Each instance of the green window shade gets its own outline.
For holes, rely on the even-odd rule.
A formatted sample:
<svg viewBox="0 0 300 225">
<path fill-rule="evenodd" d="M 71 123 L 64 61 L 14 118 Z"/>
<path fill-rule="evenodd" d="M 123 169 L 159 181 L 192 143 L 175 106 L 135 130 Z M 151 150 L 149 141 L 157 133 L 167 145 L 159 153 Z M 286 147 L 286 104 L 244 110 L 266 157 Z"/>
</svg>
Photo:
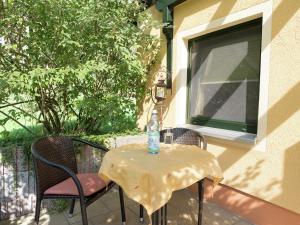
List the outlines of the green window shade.
<svg viewBox="0 0 300 225">
<path fill-rule="evenodd" d="M 194 39 L 189 42 L 190 57 L 189 62 L 189 74 L 188 85 L 189 89 L 188 100 L 188 118 L 191 123 L 205 126 L 209 126 L 252 133 L 256 133 L 257 127 L 259 92 L 261 45 L 262 23 L 261 18 L 247 23 L 222 30 Z"/>
</svg>

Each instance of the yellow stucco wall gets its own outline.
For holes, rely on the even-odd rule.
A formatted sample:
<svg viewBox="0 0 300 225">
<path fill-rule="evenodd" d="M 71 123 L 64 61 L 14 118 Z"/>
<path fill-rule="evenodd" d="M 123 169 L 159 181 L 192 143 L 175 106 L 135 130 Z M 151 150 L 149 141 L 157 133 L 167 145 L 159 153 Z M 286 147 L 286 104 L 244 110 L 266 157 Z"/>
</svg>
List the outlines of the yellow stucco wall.
<svg viewBox="0 0 300 225">
<path fill-rule="evenodd" d="M 162 66 L 166 65 L 166 39 L 162 32 L 162 30 L 157 28 L 153 28 L 150 32 L 152 36 L 153 35 L 156 36 L 159 40 L 159 47 L 160 49 L 158 53 L 157 61 L 153 67 L 151 69 L 150 74 L 153 77 L 149 77 L 147 87 L 148 85 L 148 89 L 147 94 L 141 107 L 140 114 L 138 118 L 138 126 L 141 130 L 145 130 L 145 127 L 151 115 L 152 110 L 155 106 L 152 100 L 151 99 L 151 89 L 153 89 L 154 83 L 157 82 L 157 72 Z M 162 13 L 161 13 L 157 10 L 156 10 L 155 6 L 152 6 L 149 10 L 153 20 L 156 22 L 154 23 L 160 24 L 160 28 L 162 25 Z"/>
<path fill-rule="evenodd" d="M 214 154 L 218 159 L 224 172 L 225 179 L 222 183 L 300 214 L 300 99 L 300 0 L 273 0 L 272 29 L 269 86 L 269 95 L 267 137 L 267 148 L 265 152 L 256 151 L 251 149 L 253 146 L 211 138 L 208 139 L 208 150 Z M 180 32 L 231 14 L 261 3 L 266 0 L 188 0 L 175 8 L 174 14 L 175 36 Z M 176 112 L 174 95 L 176 88 L 174 84 L 169 100 L 168 112 L 164 121 L 165 126 L 174 126 Z M 146 124 L 145 113 L 143 113 L 139 122 L 140 128 Z M 149 104 L 144 104 L 144 112 L 150 108 Z M 156 19 L 161 19 L 161 15 L 156 13 Z M 176 54 L 176 44 L 173 50 Z"/>
</svg>

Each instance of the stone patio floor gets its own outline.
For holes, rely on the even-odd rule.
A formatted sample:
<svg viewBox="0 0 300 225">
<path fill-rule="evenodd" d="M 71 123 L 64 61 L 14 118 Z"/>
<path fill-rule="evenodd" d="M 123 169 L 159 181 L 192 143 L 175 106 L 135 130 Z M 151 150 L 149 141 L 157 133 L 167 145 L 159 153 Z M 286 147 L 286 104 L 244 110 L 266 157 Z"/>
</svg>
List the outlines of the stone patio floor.
<svg viewBox="0 0 300 225">
<path fill-rule="evenodd" d="M 197 200 L 194 194 L 193 194 L 187 190 L 181 190 L 174 193 L 168 205 L 168 225 L 193 225 L 197 224 Z M 94 203 L 88 207 L 88 212 L 89 225 L 121 225 L 121 215 L 120 211 L 118 193 L 117 189 L 113 188 L 112 190 Z M 218 206 L 218 205 L 206 202 L 204 204 L 203 225 L 253 225 L 242 218 Z M 81 215 L 77 202 L 72 219 L 68 217 L 68 210 L 59 214 L 50 214 L 45 210 L 42 211 L 39 225 L 81 225 Z M 131 200 L 126 197 L 125 200 L 126 209 L 127 225 L 141 225 L 138 215 L 139 213 L 139 207 L 137 203 Z M 29 225 L 33 224 L 33 214 L 30 214 L 14 221 L 7 220 L 0 222 L 0 225 Z M 143 224 L 148 225 L 148 217 L 145 212 L 146 221 Z"/>
</svg>

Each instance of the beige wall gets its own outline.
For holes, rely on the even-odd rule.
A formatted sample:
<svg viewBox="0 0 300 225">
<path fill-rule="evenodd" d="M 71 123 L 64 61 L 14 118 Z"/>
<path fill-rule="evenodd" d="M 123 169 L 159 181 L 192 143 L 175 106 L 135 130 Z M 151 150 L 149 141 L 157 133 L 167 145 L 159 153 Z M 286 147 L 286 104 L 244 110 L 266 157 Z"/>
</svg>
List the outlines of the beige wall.
<svg viewBox="0 0 300 225">
<path fill-rule="evenodd" d="M 273 0 L 272 29 L 269 86 L 269 95 L 267 137 L 267 149 L 263 152 L 252 150 L 253 146 L 211 138 L 208 139 L 209 143 L 208 150 L 217 157 L 223 169 L 225 178 L 222 183 L 300 214 L 300 110 L 300 17 L 300 0 Z M 243 10 L 263 2 L 265 0 L 188 0 L 175 8 L 175 37 L 180 32 L 211 21 L 225 17 L 230 14 Z M 164 121 L 165 126 L 174 126 L 176 112 L 175 97 L 176 89 L 174 80 L 172 94 L 169 98 L 168 112 Z M 141 128 L 145 125 L 146 117 L 144 112 L 139 123 Z M 240 205 L 247 210 L 254 206 L 244 203 Z M 145 112 L 149 109 L 150 105 L 145 103 L 144 108 Z M 173 49 L 176 55 L 176 44 Z M 156 13 L 156 18 L 162 16 Z M 161 55 L 165 56 L 164 49 Z"/>
<path fill-rule="evenodd" d="M 154 85 L 157 81 L 157 76 L 156 76 L 158 71 L 162 66 L 166 65 L 166 39 L 162 32 L 162 30 L 153 28 L 151 31 L 151 34 L 156 36 L 159 39 L 160 45 L 159 44 L 160 49 L 158 54 L 157 61 L 150 71 L 150 74 L 152 74 L 152 77 L 149 77 L 147 86 L 148 86 L 147 94 L 143 103 L 141 107 L 140 114 L 138 118 L 138 127 L 142 130 L 144 130 L 148 120 L 150 119 L 151 113 L 155 106 L 152 100 L 151 99 L 151 89 L 153 89 Z M 162 13 L 156 10 L 155 6 L 152 6 L 149 10 L 155 23 L 160 24 L 160 28 L 162 25 Z M 165 105 L 167 106 L 170 104 L 166 102 Z"/>
</svg>

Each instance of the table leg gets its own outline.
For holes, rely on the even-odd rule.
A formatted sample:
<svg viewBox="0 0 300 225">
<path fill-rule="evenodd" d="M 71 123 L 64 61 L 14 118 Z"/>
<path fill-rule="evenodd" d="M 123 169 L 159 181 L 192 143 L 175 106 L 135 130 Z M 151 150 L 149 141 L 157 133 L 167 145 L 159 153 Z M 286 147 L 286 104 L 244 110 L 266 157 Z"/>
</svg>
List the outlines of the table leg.
<svg viewBox="0 0 300 225">
<path fill-rule="evenodd" d="M 154 211 L 151 216 L 152 224 L 153 225 L 155 225 L 155 215 L 154 217 L 155 213 Z"/>
<path fill-rule="evenodd" d="M 143 216 L 144 212 L 144 209 L 142 205 L 140 203 L 140 221 L 141 223 L 144 222 L 144 214 Z"/>
<path fill-rule="evenodd" d="M 198 182 L 198 200 L 199 198 L 198 207 L 199 207 L 198 210 L 198 225 L 202 225 L 202 221 L 203 207 L 203 203 L 204 187 L 204 179 L 203 179 L 199 181 Z"/>
<path fill-rule="evenodd" d="M 164 206 L 163 206 L 160 211 L 160 225 L 164 225 Z"/>
<path fill-rule="evenodd" d="M 160 210 L 157 210 L 155 213 L 155 225 L 159 225 L 159 214 Z"/>
<path fill-rule="evenodd" d="M 167 225 L 167 202 L 164 207 L 164 225 Z"/>
<path fill-rule="evenodd" d="M 119 192 L 120 204 L 121 208 L 122 224 L 125 225 L 126 225 L 126 218 L 125 211 L 124 198 L 123 191 L 120 185 L 119 188 Z"/>
<path fill-rule="evenodd" d="M 152 213 L 151 217 L 152 223 L 152 225 L 167 225 L 167 204 L 158 210 Z"/>
</svg>

